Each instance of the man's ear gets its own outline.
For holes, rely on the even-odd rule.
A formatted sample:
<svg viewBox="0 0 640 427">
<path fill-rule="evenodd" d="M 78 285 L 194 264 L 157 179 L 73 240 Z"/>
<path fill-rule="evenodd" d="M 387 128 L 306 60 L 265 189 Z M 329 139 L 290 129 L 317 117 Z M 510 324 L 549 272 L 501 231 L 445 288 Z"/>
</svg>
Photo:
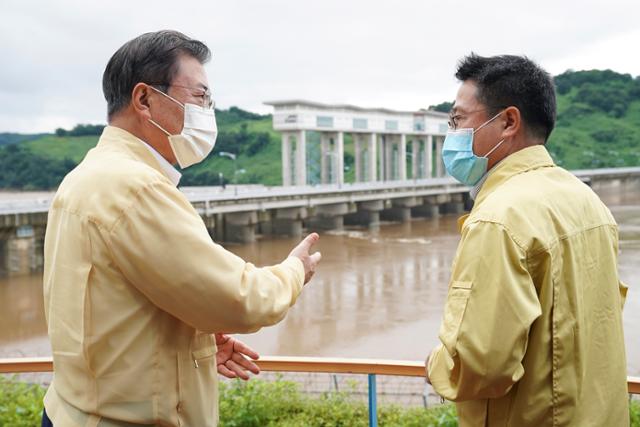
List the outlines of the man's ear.
<svg viewBox="0 0 640 427">
<path fill-rule="evenodd" d="M 504 121 L 504 128 L 501 136 L 503 139 L 512 138 L 519 132 L 522 125 L 521 114 L 518 108 L 514 106 L 510 106 L 505 109 L 503 113 Z"/>
<path fill-rule="evenodd" d="M 133 89 L 131 99 L 131 105 L 136 114 L 140 117 L 146 121 L 151 119 L 150 106 L 151 101 L 150 99 L 151 91 L 148 85 L 141 83 L 137 83 Z"/>
</svg>

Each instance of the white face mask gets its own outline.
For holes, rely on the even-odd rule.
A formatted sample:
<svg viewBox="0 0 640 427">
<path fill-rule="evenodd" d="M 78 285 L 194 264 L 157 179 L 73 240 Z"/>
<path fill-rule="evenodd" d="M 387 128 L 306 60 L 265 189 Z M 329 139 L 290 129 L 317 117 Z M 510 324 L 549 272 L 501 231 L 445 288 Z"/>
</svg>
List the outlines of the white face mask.
<svg viewBox="0 0 640 427">
<path fill-rule="evenodd" d="M 215 116 L 215 112 L 213 108 L 205 108 L 191 103 L 183 104 L 161 91 L 151 86 L 151 88 L 180 105 L 184 111 L 184 123 L 182 132 L 178 135 L 173 135 L 168 132 L 153 120 L 149 119 L 150 122 L 164 132 L 168 137 L 173 152 L 181 168 L 186 168 L 205 159 L 214 148 L 218 132 Z"/>
</svg>

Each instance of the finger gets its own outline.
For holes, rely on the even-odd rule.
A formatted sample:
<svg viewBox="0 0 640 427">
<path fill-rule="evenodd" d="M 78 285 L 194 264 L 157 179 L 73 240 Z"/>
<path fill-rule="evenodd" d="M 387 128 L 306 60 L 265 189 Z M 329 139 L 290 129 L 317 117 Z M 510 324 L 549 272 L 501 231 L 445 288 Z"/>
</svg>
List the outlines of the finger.
<svg viewBox="0 0 640 427">
<path fill-rule="evenodd" d="M 225 365 L 228 369 L 232 371 L 239 377 L 244 380 L 248 380 L 249 376 L 246 372 L 242 367 L 232 360 L 228 360 L 225 364 Z"/>
<path fill-rule="evenodd" d="M 217 368 L 218 373 L 228 378 L 233 379 L 237 377 L 235 373 L 230 370 L 223 364 L 219 364 L 218 363 Z"/>
<path fill-rule="evenodd" d="M 313 254 L 309 256 L 311 262 L 314 267 L 321 261 L 322 257 L 322 256 L 321 252 L 316 252 Z"/>
<path fill-rule="evenodd" d="M 243 354 L 249 357 L 254 360 L 258 360 L 260 356 L 257 352 L 241 341 L 240 341 L 236 339 L 234 343 L 234 352 L 242 353 Z"/>
<path fill-rule="evenodd" d="M 215 335 L 216 345 L 220 346 L 224 344 L 231 338 L 230 336 L 223 333 L 216 333 Z"/>
<path fill-rule="evenodd" d="M 243 368 L 257 375 L 261 372 L 258 366 L 250 360 L 244 357 L 240 354 L 238 353 L 234 353 L 232 357 L 233 361 L 235 362 Z"/>
<path fill-rule="evenodd" d="M 298 246 L 305 254 L 307 254 L 312 246 L 319 240 L 319 235 L 316 233 L 312 233 L 305 237 Z"/>
</svg>

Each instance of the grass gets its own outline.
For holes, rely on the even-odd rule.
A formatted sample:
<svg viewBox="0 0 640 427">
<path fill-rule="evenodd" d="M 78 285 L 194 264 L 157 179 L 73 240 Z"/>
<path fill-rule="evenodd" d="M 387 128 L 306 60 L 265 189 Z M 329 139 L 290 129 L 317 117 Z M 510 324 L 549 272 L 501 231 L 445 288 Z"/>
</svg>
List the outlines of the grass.
<svg viewBox="0 0 640 427">
<path fill-rule="evenodd" d="M 246 383 L 239 381 L 221 382 L 220 387 L 220 427 L 227 427 L 359 427 L 366 427 L 368 423 L 368 410 L 365 404 L 352 400 L 347 392 L 322 394 L 319 398 L 307 396 L 299 391 L 296 383 L 280 380 L 272 382 L 254 379 Z M 0 377 L 0 426 L 23 427 L 39 427 L 43 406 L 42 401 L 45 391 L 42 386 L 22 383 L 15 377 Z M 449 404 L 429 409 L 419 408 L 408 408 L 392 405 L 380 406 L 378 414 L 379 426 L 410 427 L 453 427 L 458 425 L 454 404 Z M 634 399 L 630 404 L 630 423 L 632 427 L 640 427 L 640 402 Z"/>
</svg>

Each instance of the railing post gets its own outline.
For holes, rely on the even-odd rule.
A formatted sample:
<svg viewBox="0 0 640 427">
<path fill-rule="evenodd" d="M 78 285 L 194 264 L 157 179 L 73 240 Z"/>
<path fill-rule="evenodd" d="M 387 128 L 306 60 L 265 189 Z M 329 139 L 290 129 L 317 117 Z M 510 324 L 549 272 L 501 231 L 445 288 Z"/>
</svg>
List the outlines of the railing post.
<svg viewBox="0 0 640 427">
<path fill-rule="evenodd" d="M 377 399 L 376 378 L 376 374 L 368 374 L 368 386 L 369 408 L 369 427 L 377 427 L 378 424 L 377 419 Z"/>
</svg>

